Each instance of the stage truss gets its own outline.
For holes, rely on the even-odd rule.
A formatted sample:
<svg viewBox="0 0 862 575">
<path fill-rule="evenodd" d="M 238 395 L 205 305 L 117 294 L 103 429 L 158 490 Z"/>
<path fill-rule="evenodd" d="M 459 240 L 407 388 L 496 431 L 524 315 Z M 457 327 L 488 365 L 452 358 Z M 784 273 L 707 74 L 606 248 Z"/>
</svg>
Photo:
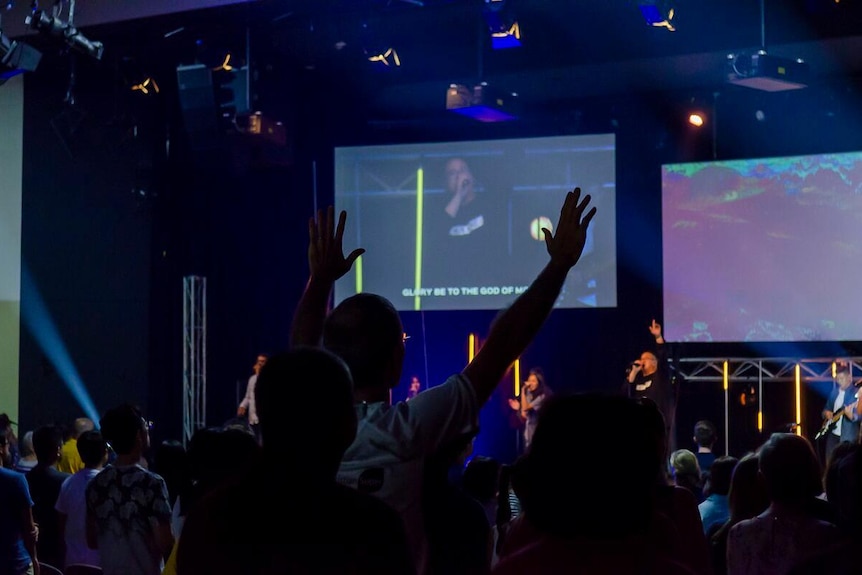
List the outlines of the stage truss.
<svg viewBox="0 0 862 575">
<path fill-rule="evenodd" d="M 198 276 L 185 276 L 183 282 L 183 444 L 187 445 L 194 433 L 206 424 L 205 408 L 206 400 L 206 278 Z"/>
</svg>

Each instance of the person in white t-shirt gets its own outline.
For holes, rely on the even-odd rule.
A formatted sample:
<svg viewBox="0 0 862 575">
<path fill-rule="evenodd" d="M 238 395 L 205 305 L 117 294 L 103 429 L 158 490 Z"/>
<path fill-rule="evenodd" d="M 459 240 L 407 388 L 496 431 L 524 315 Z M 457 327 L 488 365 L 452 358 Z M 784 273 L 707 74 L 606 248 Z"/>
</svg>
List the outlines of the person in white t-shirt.
<svg viewBox="0 0 862 575">
<path fill-rule="evenodd" d="M 55 507 L 58 514 L 60 527 L 65 543 L 65 566 L 76 564 L 101 566 L 99 551 L 88 547 L 86 536 L 86 487 L 90 480 L 101 471 L 108 460 L 108 450 L 107 445 L 99 430 L 89 430 L 82 433 L 77 439 L 76 447 L 85 467 L 77 471 L 63 482 Z"/>
<path fill-rule="evenodd" d="M 421 503 L 424 459 L 460 435 L 474 432 L 480 408 L 485 404 L 513 361 L 525 350 L 549 315 L 569 272 L 581 256 L 595 208 L 588 208 L 590 196 L 581 197 L 579 187 L 567 194 L 555 232 L 543 230 L 550 261 L 525 292 L 497 316 L 479 353 L 461 372 L 450 376 L 443 384 L 427 388 L 408 402 L 392 403 L 391 392 L 400 380 L 405 353 L 403 325 L 391 301 L 378 295 L 362 292 L 346 299 L 327 315 L 327 307 L 334 282 L 347 273 L 364 250 L 358 248 L 345 257 L 341 248 L 347 212 L 341 212 L 336 226 L 333 207 L 309 220 L 309 279 L 294 316 L 291 334 L 291 345 L 321 345 L 344 359 L 353 374 L 358 430 L 356 439 L 344 454 L 337 478 L 339 482 L 383 499 L 402 516 L 419 575 L 427 573 L 429 558 Z"/>
</svg>

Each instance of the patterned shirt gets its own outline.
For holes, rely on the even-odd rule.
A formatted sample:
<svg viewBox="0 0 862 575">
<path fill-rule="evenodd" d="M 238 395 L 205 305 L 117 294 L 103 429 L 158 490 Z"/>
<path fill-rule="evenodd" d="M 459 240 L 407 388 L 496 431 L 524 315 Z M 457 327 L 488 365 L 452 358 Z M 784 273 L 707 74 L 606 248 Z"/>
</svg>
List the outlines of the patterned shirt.
<svg viewBox="0 0 862 575">
<path fill-rule="evenodd" d="M 171 521 L 171 510 L 166 483 L 162 477 L 138 465 L 122 466 L 111 465 L 105 468 L 90 481 L 86 490 L 87 512 L 95 518 L 97 524 L 98 544 L 104 575 L 159 575 L 163 566 L 163 558 L 156 539 L 157 524 Z"/>
</svg>

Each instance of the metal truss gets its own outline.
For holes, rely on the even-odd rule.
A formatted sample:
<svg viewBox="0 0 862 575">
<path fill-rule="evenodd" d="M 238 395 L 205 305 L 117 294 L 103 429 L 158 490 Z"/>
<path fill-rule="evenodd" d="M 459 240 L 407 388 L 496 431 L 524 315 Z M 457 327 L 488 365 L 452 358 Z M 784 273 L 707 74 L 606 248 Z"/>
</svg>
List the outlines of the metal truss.
<svg viewBox="0 0 862 575">
<path fill-rule="evenodd" d="M 776 358 L 772 357 L 752 358 L 716 357 L 718 358 L 680 358 L 672 363 L 677 374 L 687 381 L 723 382 L 725 373 L 725 361 L 727 365 L 727 375 L 729 382 L 737 381 L 780 382 L 795 381 L 797 365 L 799 367 L 801 380 L 807 382 L 833 382 L 832 365 L 836 360 L 849 361 L 854 378 L 862 377 L 862 357 L 822 358 Z"/>
<path fill-rule="evenodd" d="M 185 276 L 183 280 L 183 444 L 187 445 L 195 431 L 205 426 L 206 382 L 206 278 L 198 276 Z"/>
</svg>

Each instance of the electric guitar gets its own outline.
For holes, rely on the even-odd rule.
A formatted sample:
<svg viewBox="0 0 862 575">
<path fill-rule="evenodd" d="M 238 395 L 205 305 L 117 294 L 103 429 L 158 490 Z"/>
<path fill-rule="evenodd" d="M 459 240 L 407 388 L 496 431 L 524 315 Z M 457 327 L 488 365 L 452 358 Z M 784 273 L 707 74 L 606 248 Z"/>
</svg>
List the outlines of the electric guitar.
<svg viewBox="0 0 862 575">
<path fill-rule="evenodd" d="M 844 416 L 845 408 L 843 407 L 834 413 L 832 417 L 825 420 L 820 430 L 816 434 L 814 438 L 815 441 L 820 439 L 833 430 L 838 421 Z M 846 406 L 852 410 L 856 408 L 859 400 L 857 400 Z"/>
</svg>

